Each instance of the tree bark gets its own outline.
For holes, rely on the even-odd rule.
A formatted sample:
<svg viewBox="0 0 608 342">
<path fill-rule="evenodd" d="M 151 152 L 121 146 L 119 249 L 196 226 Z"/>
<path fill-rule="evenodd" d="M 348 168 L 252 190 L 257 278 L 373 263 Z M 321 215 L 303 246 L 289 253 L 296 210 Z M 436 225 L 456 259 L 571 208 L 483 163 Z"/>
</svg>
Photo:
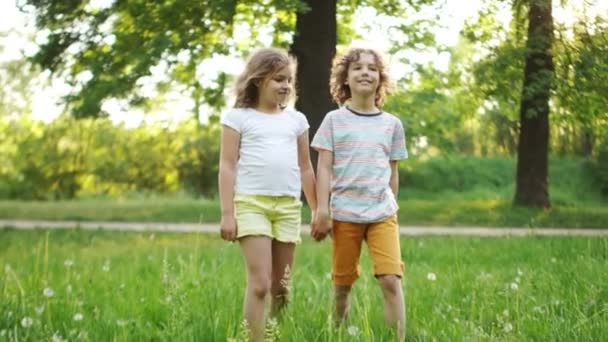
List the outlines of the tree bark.
<svg viewBox="0 0 608 342">
<path fill-rule="evenodd" d="M 554 39 L 553 32 L 552 4 L 550 0 L 529 0 L 527 49 L 520 112 L 520 129 L 518 151 L 516 189 L 514 204 L 524 206 L 549 208 L 550 204 L 548 186 L 548 153 L 549 131 L 549 102 L 554 71 L 551 48 Z"/>
<path fill-rule="evenodd" d="M 337 36 L 337 29 L 336 14 L 337 0 L 305 0 L 310 10 L 303 13 L 297 13 L 296 30 L 293 43 L 291 47 L 291 53 L 295 55 L 298 61 L 297 80 L 297 95 L 296 108 L 307 116 L 310 126 L 309 133 L 311 140 L 321 123 L 326 113 L 336 107 L 331 98 L 329 84 L 331 64 L 336 52 Z M 317 161 L 316 152 L 312 149 L 311 155 L 314 166 Z"/>
</svg>

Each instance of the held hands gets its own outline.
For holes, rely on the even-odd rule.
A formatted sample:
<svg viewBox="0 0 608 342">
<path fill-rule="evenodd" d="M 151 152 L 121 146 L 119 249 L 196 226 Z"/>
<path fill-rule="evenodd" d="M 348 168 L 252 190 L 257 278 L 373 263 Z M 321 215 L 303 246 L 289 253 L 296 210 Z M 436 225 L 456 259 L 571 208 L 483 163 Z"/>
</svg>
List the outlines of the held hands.
<svg viewBox="0 0 608 342">
<path fill-rule="evenodd" d="M 234 215 L 222 215 L 220 226 L 220 230 L 221 238 L 227 241 L 232 242 L 236 240 L 237 234 L 237 227 L 236 220 Z"/>
<path fill-rule="evenodd" d="M 311 237 L 317 241 L 321 241 L 325 239 L 329 233 L 331 235 L 332 225 L 332 221 L 328 211 L 317 211 L 315 214 L 313 211 L 313 219 L 311 233 Z"/>
</svg>

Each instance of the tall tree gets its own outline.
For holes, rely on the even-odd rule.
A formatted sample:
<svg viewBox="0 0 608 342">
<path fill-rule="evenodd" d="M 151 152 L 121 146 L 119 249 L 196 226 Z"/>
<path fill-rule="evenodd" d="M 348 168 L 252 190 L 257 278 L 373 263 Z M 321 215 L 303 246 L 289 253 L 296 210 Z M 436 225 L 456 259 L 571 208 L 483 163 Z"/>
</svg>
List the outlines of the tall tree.
<svg viewBox="0 0 608 342">
<path fill-rule="evenodd" d="M 332 60 L 336 52 L 337 36 L 337 22 L 336 18 L 337 0 L 305 0 L 310 10 L 298 12 L 296 22 L 296 29 L 291 50 L 298 60 L 297 78 L 298 82 L 298 97 L 296 106 L 299 110 L 308 115 L 309 123 L 311 127 L 309 131 L 312 138 L 326 113 L 335 106 L 331 98 L 329 86 L 330 72 Z M 312 158 L 316 166 L 316 158 Z"/>
<path fill-rule="evenodd" d="M 548 184 L 548 154 L 549 132 L 549 102 L 554 72 L 554 68 L 551 50 L 554 38 L 553 33 L 552 0 L 528 0 L 528 25 L 524 74 L 524 79 L 520 109 L 520 130 L 518 148 L 516 187 L 514 202 L 517 205 L 536 207 L 550 207 Z"/>
</svg>

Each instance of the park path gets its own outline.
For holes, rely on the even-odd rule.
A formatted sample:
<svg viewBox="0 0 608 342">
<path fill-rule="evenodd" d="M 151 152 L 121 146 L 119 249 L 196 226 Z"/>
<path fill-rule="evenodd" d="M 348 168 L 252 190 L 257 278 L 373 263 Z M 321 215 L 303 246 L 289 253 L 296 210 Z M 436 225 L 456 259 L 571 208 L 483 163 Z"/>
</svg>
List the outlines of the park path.
<svg viewBox="0 0 608 342">
<path fill-rule="evenodd" d="M 194 232 L 217 233 L 219 229 L 218 224 L 176 223 L 148 222 L 133 222 L 69 221 L 48 221 L 18 220 L 0 219 L 0 227 L 26 230 L 31 229 L 56 229 L 77 228 L 91 230 L 99 229 L 125 231 L 154 232 Z M 437 235 L 448 236 L 603 236 L 608 237 L 608 229 L 597 229 L 579 228 L 575 229 L 563 228 L 505 228 L 483 227 L 446 227 L 434 226 L 430 227 L 422 226 L 400 226 L 400 235 L 411 236 Z M 303 225 L 304 232 L 309 232 L 309 225 Z"/>
</svg>

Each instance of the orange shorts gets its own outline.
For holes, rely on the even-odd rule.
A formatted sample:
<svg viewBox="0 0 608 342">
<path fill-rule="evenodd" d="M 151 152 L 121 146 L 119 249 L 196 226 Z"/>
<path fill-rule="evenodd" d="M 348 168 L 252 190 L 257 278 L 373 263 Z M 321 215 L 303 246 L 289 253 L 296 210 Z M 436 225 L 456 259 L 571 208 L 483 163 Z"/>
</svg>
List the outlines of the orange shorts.
<svg viewBox="0 0 608 342">
<path fill-rule="evenodd" d="M 373 266 L 375 276 L 391 274 L 402 276 L 404 271 L 404 265 L 401 258 L 399 231 L 396 214 L 381 222 L 365 224 L 345 222 L 334 220 L 333 225 L 332 251 L 333 257 L 333 280 L 335 285 L 341 285 L 345 286 L 352 285 L 359 276 L 359 260 L 363 239 L 367 243 Z"/>
</svg>

